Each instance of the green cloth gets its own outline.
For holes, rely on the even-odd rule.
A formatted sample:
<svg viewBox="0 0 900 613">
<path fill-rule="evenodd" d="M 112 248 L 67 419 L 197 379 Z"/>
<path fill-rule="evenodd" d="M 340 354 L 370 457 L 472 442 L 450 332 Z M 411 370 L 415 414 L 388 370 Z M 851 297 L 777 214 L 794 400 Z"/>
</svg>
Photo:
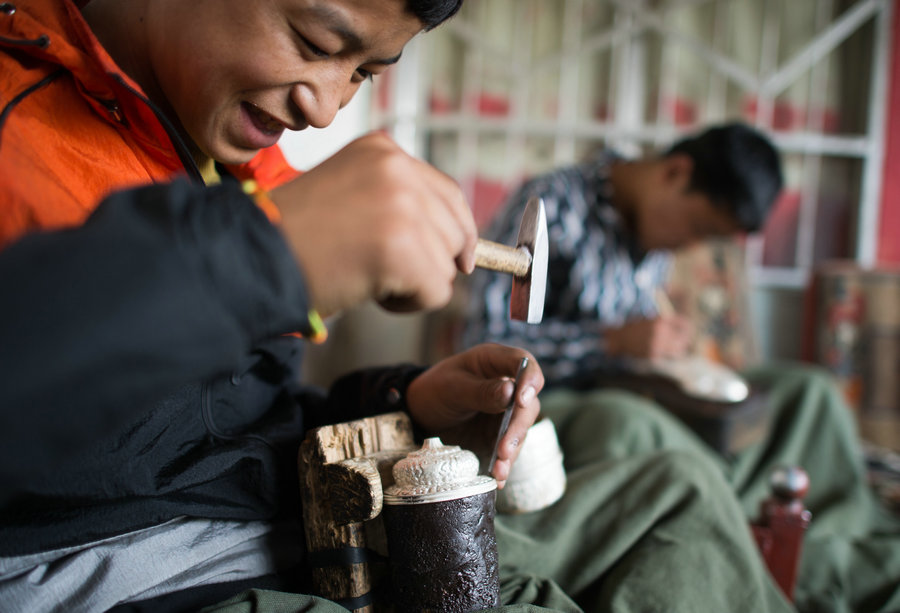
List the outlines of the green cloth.
<svg viewBox="0 0 900 613">
<path fill-rule="evenodd" d="M 553 579 L 587 611 L 748 611 L 789 610 L 766 572 L 746 527 L 749 519 L 757 517 L 760 503 L 768 494 L 770 473 L 778 465 L 801 465 L 810 475 L 810 489 L 805 501 L 814 516 L 805 538 L 800 571 L 794 596 L 797 610 L 815 612 L 900 612 L 900 520 L 880 505 L 867 483 L 853 417 L 829 376 L 816 368 L 780 363 L 744 374 L 751 383 L 768 388 L 771 423 L 768 438 L 731 458 L 720 457 L 674 417 L 642 396 L 616 390 L 583 392 L 551 391 L 542 395 L 542 409 L 555 422 L 570 481 L 566 497 L 550 509 L 527 516 L 501 516 L 497 521 L 503 571 L 528 571 Z"/>
<path fill-rule="evenodd" d="M 543 611 L 733 613 L 763 613 L 774 611 L 886 613 L 900 611 L 900 520 L 881 507 L 868 487 L 853 418 L 829 377 L 814 368 L 782 364 L 745 373 L 750 382 L 770 388 L 771 431 L 764 441 L 728 459 L 718 455 L 664 409 L 636 394 L 615 390 L 545 392 L 541 397 L 543 412 L 554 421 L 565 457 L 568 490 L 561 500 L 545 510 L 517 515 L 498 515 L 495 523 L 501 567 L 501 595 L 503 612 Z M 771 470 L 785 464 L 799 465 L 809 473 L 811 486 L 805 502 L 814 515 L 805 539 L 794 609 L 768 574 L 749 529 L 748 520 L 757 516 L 760 501 L 768 495 Z M 218 613 L 308 612 L 346 611 L 338 605 L 308 596 L 251 591 L 207 611 Z"/>
<path fill-rule="evenodd" d="M 251 589 L 238 594 L 232 598 L 212 606 L 203 608 L 200 613 L 303 613 L 307 612 L 322 613 L 347 613 L 347 609 L 331 601 L 309 595 L 288 593 L 268 590 Z"/>
<path fill-rule="evenodd" d="M 224 602 L 202 609 L 201 613 L 347 613 L 348 609 L 328 600 L 308 595 L 288 593 L 266 590 L 251 589 L 243 592 Z M 500 607 L 488 609 L 484 611 L 511 613 L 538 613 L 544 611 L 556 611 L 564 613 L 579 613 L 581 610 L 559 587 L 548 580 L 531 576 L 521 575 L 504 579 L 501 583 L 501 601 L 508 604 Z"/>
<path fill-rule="evenodd" d="M 568 493 L 549 509 L 534 513 L 498 517 L 496 524 L 502 574 L 527 572 L 552 579 L 586 611 L 634 612 L 638 611 L 759 613 L 793 610 L 764 568 L 741 508 L 717 463 L 711 462 L 703 444 L 671 416 L 638 395 L 622 391 L 553 392 L 542 398 L 544 413 L 554 421 L 565 457 Z"/>
</svg>

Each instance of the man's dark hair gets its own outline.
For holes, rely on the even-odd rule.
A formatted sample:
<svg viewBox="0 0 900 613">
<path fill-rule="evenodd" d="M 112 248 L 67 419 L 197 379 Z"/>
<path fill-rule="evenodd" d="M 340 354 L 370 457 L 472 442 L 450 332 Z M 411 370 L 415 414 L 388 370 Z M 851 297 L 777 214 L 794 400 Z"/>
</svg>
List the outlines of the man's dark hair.
<svg viewBox="0 0 900 613">
<path fill-rule="evenodd" d="M 430 30 L 436 27 L 457 13 L 462 4 L 463 0 L 406 0 L 407 10 L 416 16 L 424 25 L 426 30 Z"/>
<path fill-rule="evenodd" d="M 764 223 L 774 201 L 783 187 L 783 179 L 780 156 L 768 138 L 758 131 L 740 122 L 736 122 L 710 128 L 698 135 L 686 138 L 677 142 L 666 152 L 666 156 L 678 153 L 688 154 L 693 160 L 691 188 L 707 195 L 716 205 L 725 207 L 731 212 L 742 229 L 749 232 L 758 230 Z"/>
</svg>

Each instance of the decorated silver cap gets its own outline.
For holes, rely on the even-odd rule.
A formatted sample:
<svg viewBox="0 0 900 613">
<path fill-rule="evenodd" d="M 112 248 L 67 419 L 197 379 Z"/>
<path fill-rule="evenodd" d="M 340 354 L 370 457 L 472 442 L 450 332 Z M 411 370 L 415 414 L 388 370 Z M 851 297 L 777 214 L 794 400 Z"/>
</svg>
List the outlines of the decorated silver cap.
<svg viewBox="0 0 900 613">
<path fill-rule="evenodd" d="M 418 504 L 459 499 L 491 491 L 497 488 L 497 482 L 490 476 L 478 475 L 479 461 L 475 454 L 458 446 L 444 445 L 438 437 L 425 439 L 421 449 L 413 451 L 394 465 L 392 471 L 395 482 L 384 491 L 384 503 L 388 505 L 399 505 Z"/>
</svg>

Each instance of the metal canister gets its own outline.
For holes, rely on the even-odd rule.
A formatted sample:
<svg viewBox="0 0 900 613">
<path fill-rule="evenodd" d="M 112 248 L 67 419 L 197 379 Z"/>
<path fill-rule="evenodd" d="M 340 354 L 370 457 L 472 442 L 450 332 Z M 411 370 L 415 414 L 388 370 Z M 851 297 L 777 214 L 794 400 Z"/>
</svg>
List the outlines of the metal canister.
<svg viewBox="0 0 900 613">
<path fill-rule="evenodd" d="M 398 611 L 468 612 L 499 606 L 499 568 L 494 526 L 496 481 L 488 476 L 478 475 L 479 462 L 475 454 L 456 446 L 444 446 L 438 437 L 425 440 L 423 446 L 395 464 L 392 471 L 395 483 L 385 490 L 383 513 L 389 553 L 394 607 Z"/>
</svg>

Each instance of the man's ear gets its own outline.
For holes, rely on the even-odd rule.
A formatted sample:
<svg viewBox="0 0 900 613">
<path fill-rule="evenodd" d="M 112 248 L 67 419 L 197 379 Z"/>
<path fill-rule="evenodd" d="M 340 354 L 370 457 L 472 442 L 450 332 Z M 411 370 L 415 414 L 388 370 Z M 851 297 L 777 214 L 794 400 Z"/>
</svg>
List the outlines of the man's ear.
<svg viewBox="0 0 900 613">
<path fill-rule="evenodd" d="M 674 153 L 663 158 L 663 164 L 664 176 L 667 184 L 679 191 L 686 190 L 690 184 L 694 165 L 693 159 L 688 155 L 684 153 Z"/>
</svg>

